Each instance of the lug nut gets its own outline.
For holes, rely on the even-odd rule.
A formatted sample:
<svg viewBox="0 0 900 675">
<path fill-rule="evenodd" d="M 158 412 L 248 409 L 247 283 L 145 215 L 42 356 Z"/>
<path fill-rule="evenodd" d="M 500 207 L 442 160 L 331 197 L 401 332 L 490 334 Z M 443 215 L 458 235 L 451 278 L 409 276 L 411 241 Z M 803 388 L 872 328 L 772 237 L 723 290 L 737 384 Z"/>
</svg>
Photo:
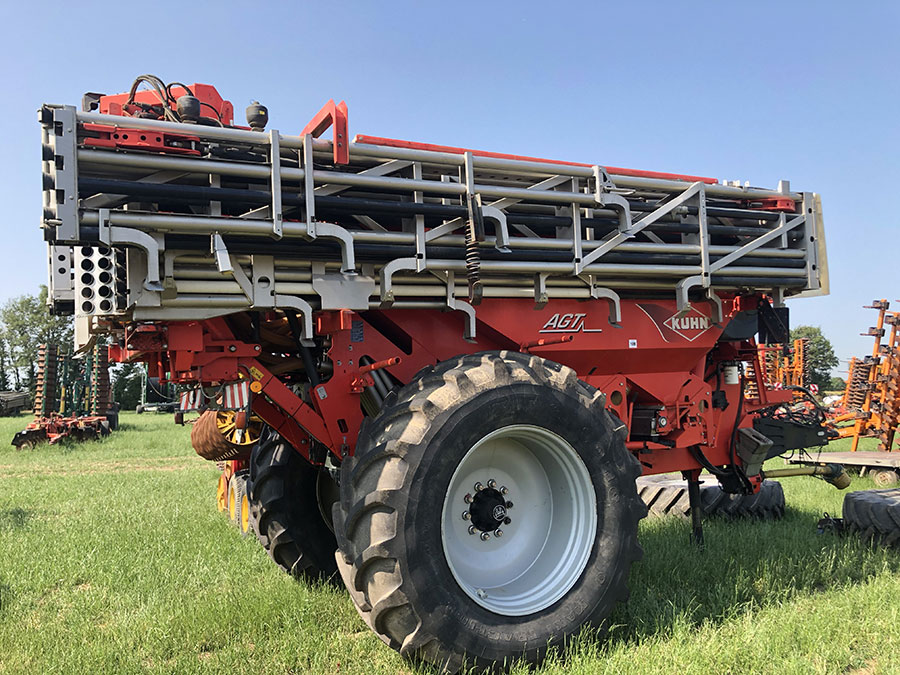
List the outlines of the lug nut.
<svg viewBox="0 0 900 675">
<path fill-rule="evenodd" d="M 472 499 L 472 498 L 471 494 L 467 493 L 464 497 L 464 502 L 468 504 L 469 503 L 471 503 Z"/>
<path fill-rule="evenodd" d="M 469 520 L 470 518 L 471 517 L 469 512 L 468 511 L 464 511 L 462 514 L 462 519 L 465 520 Z"/>
<path fill-rule="evenodd" d="M 482 532 L 480 536 L 480 537 L 482 541 L 486 541 L 490 539 L 490 534 L 487 532 Z"/>
<path fill-rule="evenodd" d="M 470 525 L 468 529 L 468 533 L 471 535 L 473 535 L 476 533 L 476 529 L 474 525 Z"/>
<path fill-rule="evenodd" d="M 497 538 L 502 537 L 503 533 L 502 529 L 496 529 L 494 533 Z"/>
<path fill-rule="evenodd" d="M 509 524 L 511 523 L 511 518 L 507 517 L 506 517 L 503 522 L 508 525 Z"/>
<path fill-rule="evenodd" d="M 504 486 L 501 486 L 500 490 L 499 490 L 502 495 L 506 495 L 508 492 L 508 488 Z"/>
<path fill-rule="evenodd" d="M 495 488 L 497 483 L 496 482 L 494 479 L 489 479 L 487 483 L 487 486 L 492 489 Z"/>
<path fill-rule="evenodd" d="M 513 508 L 514 505 L 512 501 L 507 501 L 506 504 L 505 503 L 507 509 L 509 509 Z"/>
<path fill-rule="evenodd" d="M 479 491 L 483 490 L 484 487 L 481 482 L 476 482 L 474 486 L 475 491 Z"/>
</svg>

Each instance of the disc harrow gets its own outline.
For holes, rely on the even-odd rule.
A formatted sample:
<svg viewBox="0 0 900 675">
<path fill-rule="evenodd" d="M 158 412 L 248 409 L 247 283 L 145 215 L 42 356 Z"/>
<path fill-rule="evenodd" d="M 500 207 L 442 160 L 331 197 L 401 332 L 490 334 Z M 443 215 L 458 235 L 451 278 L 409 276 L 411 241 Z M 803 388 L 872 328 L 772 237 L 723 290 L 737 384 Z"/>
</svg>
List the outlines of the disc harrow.
<svg viewBox="0 0 900 675">
<path fill-rule="evenodd" d="M 110 434 L 110 389 L 108 351 L 106 346 L 97 345 L 81 358 L 75 358 L 59 349 L 58 345 L 46 344 L 40 346 L 39 350 L 34 411 L 35 417 L 24 430 L 17 433 L 12 440 L 12 445 L 19 449 L 30 449 L 41 443 L 55 444 L 65 438 L 88 440 L 99 438 Z"/>
</svg>

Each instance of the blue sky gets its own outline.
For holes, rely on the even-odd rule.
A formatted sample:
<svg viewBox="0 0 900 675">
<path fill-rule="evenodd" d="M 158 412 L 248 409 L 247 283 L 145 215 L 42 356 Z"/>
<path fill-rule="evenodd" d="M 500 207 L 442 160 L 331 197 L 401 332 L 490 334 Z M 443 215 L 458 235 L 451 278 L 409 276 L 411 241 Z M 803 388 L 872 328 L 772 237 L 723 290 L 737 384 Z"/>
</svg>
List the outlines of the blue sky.
<svg viewBox="0 0 900 675">
<path fill-rule="evenodd" d="M 348 101 L 351 132 L 594 163 L 738 179 L 769 187 L 786 178 L 794 189 L 819 192 L 823 199 L 832 288 L 831 296 L 791 302 L 792 323 L 820 325 L 842 359 L 871 351 L 871 339 L 858 336 L 873 322 L 874 312 L 860 308 L 877 297 L 900 301 L 900 217 L 894 203 L 900 181 L 900 75 L 900 7 L 899 3 L 487 2 L 178 3 L 161 0 L 153 3 L 6 3 L 0 33 L 4 54 L 0 70 L 6 95 L 0 134 L 4 155 L 1 188 L 8 265 L 0 267 L 0 299 L 34 291 L 45 278 L 45 251 L 37 226 L 40 212 L 39 135 L 35 112 L 42 102 L 78 104 L 84 91 L 124 92 L 138 73 L 151 72 L 167 80 L 214 83 L 239 112 L 254 98 L 269 106 L 272 128 L 295 134 L 328 98 Z"/>
</svg>

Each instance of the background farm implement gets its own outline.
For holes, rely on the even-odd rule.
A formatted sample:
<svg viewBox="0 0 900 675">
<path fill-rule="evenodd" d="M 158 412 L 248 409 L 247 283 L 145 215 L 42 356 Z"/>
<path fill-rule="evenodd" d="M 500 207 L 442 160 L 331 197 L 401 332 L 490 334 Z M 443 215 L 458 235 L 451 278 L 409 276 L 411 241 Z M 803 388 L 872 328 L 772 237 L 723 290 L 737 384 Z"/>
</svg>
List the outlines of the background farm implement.
<svg viewBox="0 0 900 675">
<path fill-rule="evenodd" d="M 888 452 L 896 449 L 897 429 L 900 424 L 900 312 L 890 312 L 890 302 L 884 299 L 874 301 L 868 308 L 877 310 L 876 324 L 861 335 L 874 337 L 872 353 L 864 357 L 851 359 L 845 390 L 832 420 L 840 436 L 852 438 L 852 451 L 856 452 L 860 438 L 873 437 L 879 438 L 879 451 Z"/>
<path fill-rule="evenodd" d="M 80 440 L 96 439 L 107 434 L 117 426 L 117 412 L 110 409 L 110 387 L 107 346 L 95 346 L 80 358 L 74 358 L 65 351 L 61 351 L 58 345 L 48 344 L 40 347 L 36 381 L 36 392 L 34 406 L 34 419 L 25 429 L 14 436 L 11 444 L 20 449 L 32 448 L 41 443 L 55 444 L 65 438 Z"/>
</svg>

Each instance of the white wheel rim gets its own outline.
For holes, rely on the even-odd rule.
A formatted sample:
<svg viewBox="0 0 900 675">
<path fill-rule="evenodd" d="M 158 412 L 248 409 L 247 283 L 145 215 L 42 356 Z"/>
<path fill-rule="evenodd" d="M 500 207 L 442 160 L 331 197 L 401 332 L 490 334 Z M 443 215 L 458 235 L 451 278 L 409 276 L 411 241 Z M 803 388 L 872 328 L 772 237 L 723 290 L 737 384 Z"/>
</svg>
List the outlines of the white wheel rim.
<svg viewBox="0 0 900 675">
<path fill-rule="evenodd" d="M 464 457 L 451 478 L 443 505 L 441 526 L 444 554 L 452 574 L 463 591 L 480 606 L 501 615 L 522 616 L 541 611 L 562 598 L 575 584 L 583 572 L 594 545 L 597 527 L 596 494 L 587 468 L 570 443 L 551 431 L 533 425 L 512 425 L 495 430 L 478 441 Z M 485 512 L 498 519 L 503 510 L 496 508 L 500 488 L 508 489 L 503 499 L 512 503 L 506 514 L 511 522 L 497 521 L 490 524 L 500 530 L 480 529 L 473 525 L 475 513 L 479 524 L 486 525 Z M 476 492 L 476 483 L 485 488 Z M 492 479 L 496 487 L 487 486 Z"/>
</svg>

